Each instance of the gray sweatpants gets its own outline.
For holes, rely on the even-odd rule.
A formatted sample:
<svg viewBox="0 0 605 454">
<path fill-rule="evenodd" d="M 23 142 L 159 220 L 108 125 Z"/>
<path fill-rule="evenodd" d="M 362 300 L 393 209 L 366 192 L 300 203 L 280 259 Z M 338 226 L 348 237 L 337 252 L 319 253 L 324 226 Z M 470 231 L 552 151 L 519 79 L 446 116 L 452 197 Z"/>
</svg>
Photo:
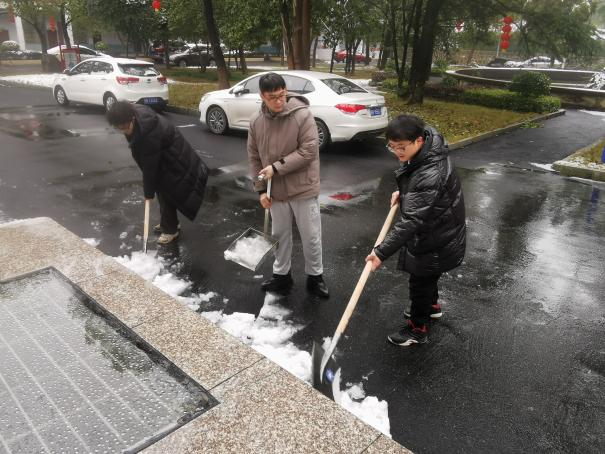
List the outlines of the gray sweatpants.
<svg viewBox="0 0 605 454">
<path fill-rule="evenodd" d="M 291 268 L 292 244 L 292 221 L 294 217 L 301 237 L 305 262 L 305 273 L 309 275 L 323 275 L 320 207 L 317 196 L 312 198 L 300 199 L 285 202 L 273 201 L 270 211 L 272 220 L 272 236 L 280 241 L 275 252 L 275 261 L 273 267 L 273 273 L 283 275 L 287 274 Z"/>
</svg>

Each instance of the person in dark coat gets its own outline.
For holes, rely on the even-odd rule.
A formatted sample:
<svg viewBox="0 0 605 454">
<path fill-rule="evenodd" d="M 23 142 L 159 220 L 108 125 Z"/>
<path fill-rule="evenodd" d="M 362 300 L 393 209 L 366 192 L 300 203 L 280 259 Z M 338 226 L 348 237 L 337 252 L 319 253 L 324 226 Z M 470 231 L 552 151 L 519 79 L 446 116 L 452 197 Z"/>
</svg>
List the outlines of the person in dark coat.
<svg viewBox="0 0 605 454">
<path fill-rule="evenodd" d="M 178 219 L 177 210 L 189 219 L 194 220 L 202 204 L 209 170 L 201 158 L 184 138 L 178 129 L 148 107 L 119 100 L 107 113 L 107 118 L 110 124 L 125 134 L 133 157 L 143 174 L 144 199 L 151 200 L 157 193 L 161 215 L 161 222 L 153 229 L 161 234 L 157 242 L 166 245 L 178 237 L 180 225 Z"/>
<path fill-rule="evenodd" d="M 390 342 L 400 346 L 427 343 L 428 321 L 441 317 L 442 313 L 438 298 L 438 281 L 442 274 L 460 265 L 464 257 L 466 245 L 466 229 L 464 201 L 461 184 L 448 155 L 448 148 L 442 135 L 415 116 L 401 115 L 390 122 L 386 129 L 387 147 L 399 160 L 402 166 L 394 173 L 399 190 L 392 194 L 391 205 L 399 203 L 401 216 L 382 243 L 365 259 L 372 262 L 372 269 L 376 270 L 390 256 L 399 251 L 398 268 L 409 273 L 409 295 L 412 304 L 403 314 L 410 319 L 404 327 L 387 337 Z"/>
</svg>

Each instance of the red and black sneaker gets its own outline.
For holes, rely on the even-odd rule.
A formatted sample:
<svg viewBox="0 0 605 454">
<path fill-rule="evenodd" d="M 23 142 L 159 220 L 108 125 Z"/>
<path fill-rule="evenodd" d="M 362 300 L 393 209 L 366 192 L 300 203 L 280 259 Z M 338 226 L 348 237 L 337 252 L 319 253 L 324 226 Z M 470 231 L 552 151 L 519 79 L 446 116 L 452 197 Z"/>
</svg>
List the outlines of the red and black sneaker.
<svg viewBox="0 0 605 454">
<path fill-rule="evenodd" d="M 440 303 L 436 303 L 431 305 L 430 318 L 435 320 L 441 318 L 443 314 Z M 404 317 L 409 319 L 411 316 L 411 306 L 407 306 L 404 310 Z"/>
<path fill-rule="evenodd" d="M 395 345 L 406 347 L 415 344 L 423 344 L 428 342 L 428 330 L 426 325 L 419 326 L 415 326 L 411 320 L 408 320 L 406 325 L 398 331 L 392 334 L 388 335 L 388 341 Z"/>
</svg>

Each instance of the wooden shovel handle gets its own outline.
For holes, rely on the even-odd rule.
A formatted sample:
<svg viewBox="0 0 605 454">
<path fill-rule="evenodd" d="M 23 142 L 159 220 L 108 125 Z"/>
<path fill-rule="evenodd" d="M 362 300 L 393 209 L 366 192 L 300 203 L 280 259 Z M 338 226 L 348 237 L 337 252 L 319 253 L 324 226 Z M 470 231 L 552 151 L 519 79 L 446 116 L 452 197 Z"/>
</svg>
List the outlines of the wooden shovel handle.
<svg viewBox="0 0 605 454">
<path fill-rule="evenodd" d="M 269 209 L 265 209 L 264 228 L 264 236 L 268 236 L 269 216 Z M 270 201 L 271 193 L 271 187 L 272 179 L 269 179 L 267 183 L 267 196 Z"/>
<path fill-rule="evenodd" d="M 359 299 L 370 274 L 372 270 L 372 262 L 366 262 L 366 264 L 349 301 L 342 317 L 335 332 L 339 335 L 343 333 L 356 306 Z M 391 226 L 398 209 L 398 204 L 392 206 L 381 230 L 374 246 L 375 247 L 382 243 Z"/>
<path fill-rule="evenodd" d="M 144 252 L 146 252 L 146 249 L 149 232 L 149 226 L 150 204 L 150 200 L 145 198 L 144 224 L 144 233 L 143 237 L 144 241 Z"/>
</svg>

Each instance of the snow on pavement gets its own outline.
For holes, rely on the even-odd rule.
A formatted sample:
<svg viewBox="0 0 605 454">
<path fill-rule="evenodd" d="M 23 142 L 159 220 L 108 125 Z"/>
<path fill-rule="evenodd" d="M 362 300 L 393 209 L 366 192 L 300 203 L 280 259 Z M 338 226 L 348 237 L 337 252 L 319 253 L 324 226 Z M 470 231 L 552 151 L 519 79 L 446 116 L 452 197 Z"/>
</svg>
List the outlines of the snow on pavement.
<svg viewBox="0 0 605 454">
<path fill-rule="evenodd" d="M 291 340 L 292 336 L 305 326 L 290 321 L 291 310 L 279 304 L 281 297 L 267 292 L 263 306 L 257 318 L 252 314 L 239 312 L 224 314 L 222 310 L 200 312 L 204 317 L 250 346 L 294 375 L 310 383 L 312 379 L 311 353 L 299 349 Z M 156 257 L 154 250 L 147 253 L 135 252 L 130 256 L 114 257 L 117 261 L 186 305 L 191 309 L 197 311 L 203 308 L 201 304 L 219 296 L 213 292 L 202 294 L 191 293 L 192 282 L 180 278 L 168 270 L 165 261 L 160 257 Z M 380 400 L 374 396 L 366 396 L 362 384 L 346 384 L 345 389 L 341 389 L 339 368 L 334 381 L 333 389 L 336 402 L 361 419 L 386 435 L 390 437 L 390 424 L 388 416 L 388 404 L 386 400 Z M 331 340 L 325 338 L 324 345 Z"/>
<path fill-rule="evenodd" d="M 32 74 L 30 75 L 20 75 L 8 76 L 0 77 L 0 81 L 5 81 L 17 83 L 27 85 L 29 85 L 52 88 L 55 78 L 59 74 Z"/>
</svg>

